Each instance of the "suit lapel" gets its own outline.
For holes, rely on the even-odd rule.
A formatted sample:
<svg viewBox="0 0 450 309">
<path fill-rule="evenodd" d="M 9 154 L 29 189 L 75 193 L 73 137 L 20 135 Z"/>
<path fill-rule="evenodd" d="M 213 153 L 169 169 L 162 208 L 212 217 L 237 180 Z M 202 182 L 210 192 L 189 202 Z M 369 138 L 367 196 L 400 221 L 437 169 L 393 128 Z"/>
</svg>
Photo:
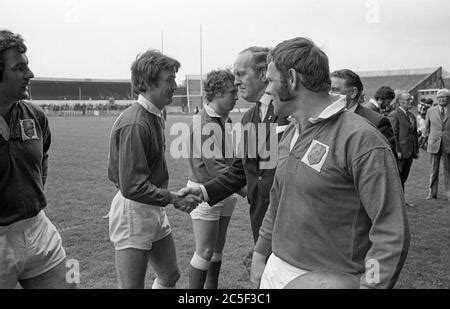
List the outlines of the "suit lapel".
<svg viewBox="0 0 450 309">
<path fill-rule="evenodd" d="M 271 104 L 272 108 L 268 107 L 268 110 L 265 118 L 265 122 L 268 123 L 274 123 L 276 124 L 277 117 L 276 116 L 274 113 L 273 104 L 272 100 L 269 105 L 270 106 Z M 266 143 L 268 139 L 270 134 L 270 125 L 266 126 L 267 130 L 266 131 Z"/>
<path fill-rule="evenodd" d="M 444 114 L 444 119 L 442 121 L 443 124 L 447 121 L 448 117 L 448 110 L 447 105 L 445 108 L 444 106 L 445 116 Z"/>
</svg>

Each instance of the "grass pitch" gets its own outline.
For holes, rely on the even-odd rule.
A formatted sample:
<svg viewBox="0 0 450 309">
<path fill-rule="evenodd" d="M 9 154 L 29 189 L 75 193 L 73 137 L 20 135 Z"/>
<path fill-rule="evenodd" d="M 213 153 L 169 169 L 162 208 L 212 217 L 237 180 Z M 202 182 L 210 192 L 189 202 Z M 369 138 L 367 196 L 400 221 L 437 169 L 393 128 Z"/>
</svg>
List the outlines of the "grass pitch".
<svg viewBox="0 0 450 309">
<path fill-rule="evenodd" d="M 117 191 L 107 178 L 107 162 L 110 130 L 115 118 L 111 117 L 51 117 L 50 122 L 52 137 L 46 193 L 49 202 L 45 212 L 60 231 L 69 259 L 76 259 L 80 262 L 81 277 L 80 288 L 117 288 L 114 264 L 114 251 L 108 236 L 108 220 L 102 217 L 108 213 L 111 200 Z M 396 288 L 450 288 L 450 205 L 441 193 L 445 191 L 441 184 L 439 200 L 425 201 L 430 166 L 429 155 L 423 151 L 419 160 L 414 161 L 411 173 L 406 186 L 406 200 L 417 207 L 408 210 L 412 240 L 410 250 L 404 267 Z M 240 198 L 231 220 L 224 252 L 222 270 L 219 284 L 219 288 L 252 288 L 242 260 L 251 249 L 253 242 L 250 229 L 247 200 Z M 177 288 L 187 288 L 187 268 L 195 248 L 191 221 L 188 215 L 169 206 L 167 210 L 173 232 L 181 276 Z M 169 188 L 176 190 L 186 185 L 188 174 L 188 165 L 185 159 L 174 160 L 167 152 L 166 156 L 170 175 Z M 169 115 L 166 127 L 167 149 L 175 136 L 169 136 L 169 127 L 175 122 L 182 121 L 188 123 L 191 118 L 187 116 Z M 150 288 L 154 278 L 154 274 L 149 266 L 145 287 Z M 441 183 L 444 178 L 441 172 Z"/>
</svg>

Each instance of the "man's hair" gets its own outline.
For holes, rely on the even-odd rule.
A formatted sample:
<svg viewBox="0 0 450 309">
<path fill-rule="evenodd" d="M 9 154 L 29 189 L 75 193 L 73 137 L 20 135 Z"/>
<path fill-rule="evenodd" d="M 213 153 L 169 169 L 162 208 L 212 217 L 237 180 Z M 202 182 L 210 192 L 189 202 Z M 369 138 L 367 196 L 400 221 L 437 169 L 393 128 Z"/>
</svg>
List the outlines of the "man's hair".
<svg viewBox="0 0 450 309">
<path fill-rule="evenodd" d="M 268 63 L 267 61 L 267 57 L 269 53 L 270 49 L 267 47 L 262 47 L 252 46 L 241 51 L 239 54 L 242 54 L 246 52 L 250 52 L 252 55 L 252 67 L 256 74 L 258 75 L 262 74 L 264 77 L 266 72 Z"/>
<path fill-rule="evenodd" d="M 394 93 L 395 93 L 395 96 L 392 102 L 393 104 L 394 102 L 399 104 L 401 99 L 402 95 L 406 94 L 410 95 L 410 94 L 407 90 L 401 89 L 396 89 Z"/>
<path fill-rule="evenodd" d="M 293 39 L 284 41 L 271 50 L 268 57 L 268 62 L 273 61 L 276 68 L 280 71 L 282 76 L 286 76 L 289 69 L 293 68 L 296 72 L 300 74 L 300 81 L 305 88 L 314 92 L 326 92 L 330 91 L 331 83 L 328 58 L 324 52 L 318 47 L 309 38 L 298 37 Z"/>
<path fill-rule="evenodd" d="M 206 80 L 204 83 L 205 96 L 207 101 L 211 102 L 215 98 L 217 94 L 224 94 L 228 88 L 229 84 L 234 85 L 235 78 L 232 72 L 227 69 L 225 70 L 219 69 L 211 71 L 207 74 Z"/>
<path fill-rule="evenodd" d="M 440 89 L 437 92 L 436 97 L 445 97 L 449 95 L 449 93 L 448 89 L 444 88 Z"/>
<path fill-rule="evenodd" d="M 345 83 L 347 87 L 353 87 L 357 88 L 358 91 L 356 96 L 354 100 L 358 100 L 361 95 L 363 91 L 363 85 L 359 76 L 354 72 L 348 69 L 343 69 L 341 70 L 337 70 L 331 73 L 330 77 L 336 77 L 345 80 Z"/>
<path fill-rule="evenodd" d="M 5 66 L 4 59 L 4 55 L 6 51 L 12 48 L 16 48 L 18 52 L 23 54 L 27 51 L 27 47 L 24 43 L 24 39 L 18 34 L 15 34 L 8 30 L 4 29 L 0 31 L 0 83 L 3 79 L 3 74 Z"/>
<path fill-rule="evenodd" d="M 374 96 L 375 100 L 382 99 L 386 99 L 393 100 L 396 96 L 396 95 L 393 89 L 387 86 L 382 86 L 376 91 Z"/>
<path fill-rule="evenodd" d="M 146 91 L 151 85 L 157 86 L 158 78 L 160 72 L 164 70 L 173 71 L 177 72 L 181 65 L 178 61 L 174 59 L 163 54 L 157 50 L 151 49 L 137 55 L 136 60 L 132 63 L 131 70 L 131 76 L 132 86 L 135 93 L 139 94 Z"/>
</svg>

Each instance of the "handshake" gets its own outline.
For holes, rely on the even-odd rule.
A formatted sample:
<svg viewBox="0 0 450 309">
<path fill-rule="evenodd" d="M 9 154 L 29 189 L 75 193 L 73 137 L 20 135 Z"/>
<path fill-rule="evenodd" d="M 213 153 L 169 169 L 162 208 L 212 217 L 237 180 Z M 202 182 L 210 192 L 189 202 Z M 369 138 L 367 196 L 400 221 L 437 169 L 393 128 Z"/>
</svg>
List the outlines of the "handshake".
<svg viewBox="0 0 450 309">
<path fill-rule="evenodd" d="M 176 192 L 172 191 L 171 194 L 171 202 L 175 208 L 185 212 L 189 213 L 193 210 L 202 202 L 204 198 L 200 187 L 185 187 Z"/>
<path fill-rule="evenodd" d="M 202 190 L 200 186 L 194 186 L 196 187 L 188 186 L 183 188 L 176 192 L 171 192 L 171 202 L 175 208 L 185 212 L 189 213 L 197 207 L 201 202 L 205 200 L 205 197 Z M 247 186 L 245 186 L 236 193 L 243 197 L 247 197 Z"/>
</svg>

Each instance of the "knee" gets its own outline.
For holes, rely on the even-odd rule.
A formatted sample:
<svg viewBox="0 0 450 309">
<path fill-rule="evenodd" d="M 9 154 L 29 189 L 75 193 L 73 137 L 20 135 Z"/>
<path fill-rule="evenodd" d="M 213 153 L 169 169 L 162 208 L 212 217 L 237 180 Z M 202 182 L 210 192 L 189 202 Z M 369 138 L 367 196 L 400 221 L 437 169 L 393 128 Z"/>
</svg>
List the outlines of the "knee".
<svg viewBox="0 0 450 309">
<path fill-rule="evenodd" d="M 204 246 L 206 247 L 202 247 L 197 250 L 196 251 L 197 254 L 204 259 L 210 261 L 214 253 L 214 247 L 210 246 Z"/>
<path fill-rule="evenodd" d="M 158 275 L 157 279 L 160 284 L 166 287 L 174 287 L 179 279 L 180 279 L 180 272 L 178 268 L 176 268 L 167 273 L 162 275 Z"/>
</svg>

